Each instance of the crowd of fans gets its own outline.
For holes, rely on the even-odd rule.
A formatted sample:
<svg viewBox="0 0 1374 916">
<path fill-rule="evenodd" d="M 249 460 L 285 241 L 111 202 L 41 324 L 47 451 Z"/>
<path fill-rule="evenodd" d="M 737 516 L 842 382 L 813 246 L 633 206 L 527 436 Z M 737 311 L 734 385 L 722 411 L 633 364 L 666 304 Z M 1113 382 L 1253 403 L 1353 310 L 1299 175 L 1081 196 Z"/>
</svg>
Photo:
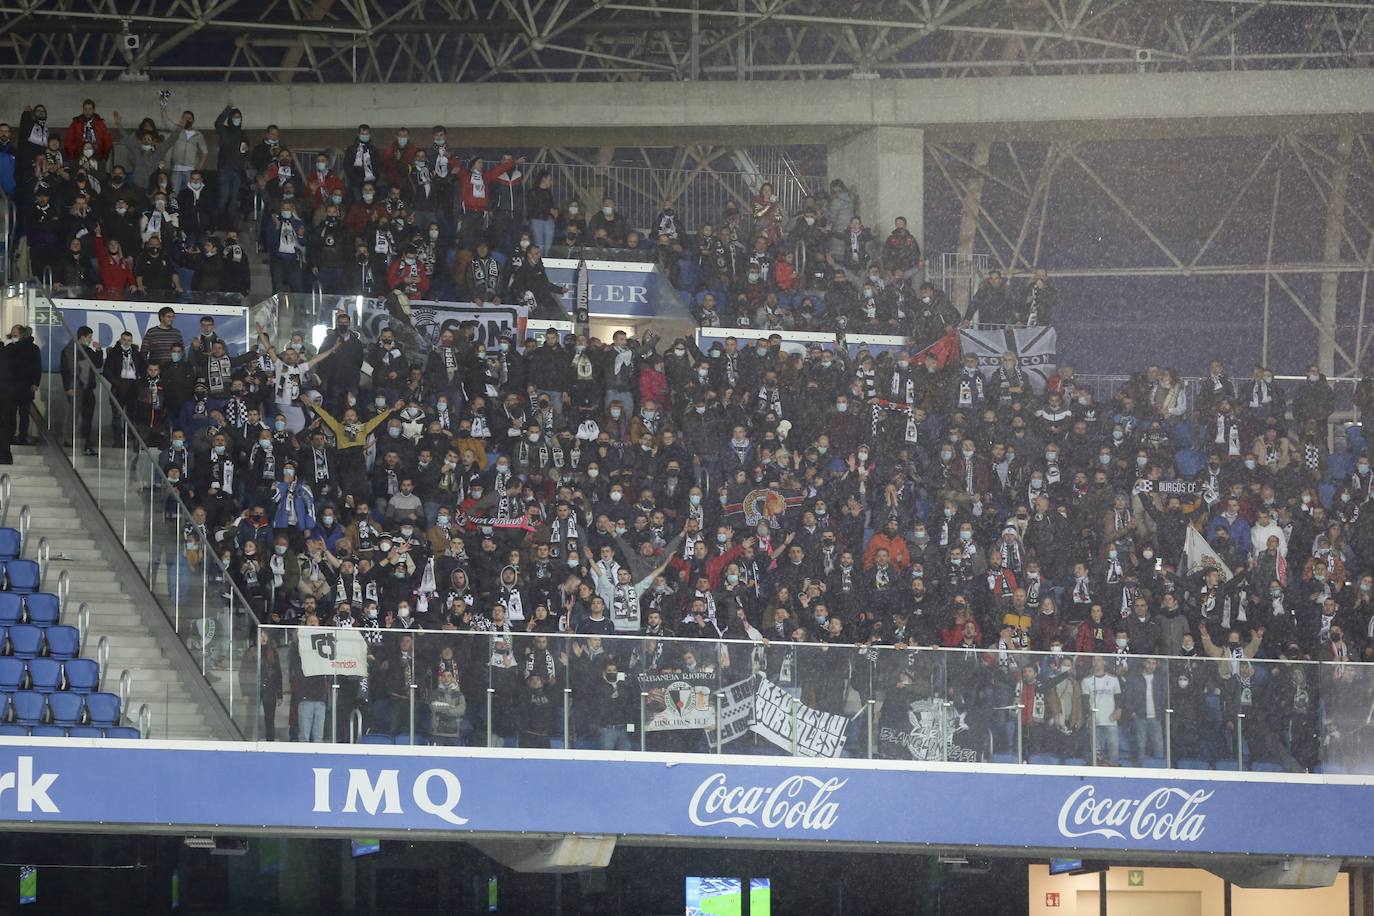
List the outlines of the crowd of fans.
<svg viewBox="0 0 1374 916">
<path fill-rule="evenodd" d="M 172 519 L 178 499 L 191 510 L 168 574 L 174 591 L 224 569 L 259 621 L 360 627 L 373 651 L 370 677 L 342 692 L 379 732 L 402 731 L 409 683 L 423 689 L 427 727 L 471 740 L 486 732 L 547 744 L 569 669 L 578 677 L 577 737 L 622 747 L 637 716 L 634 676 L 652 670 L 729 668 L 730 681 L 760 670 L 819 709 L 840 714 L 858 697 L 902 717 L 900 698 L 952 698 L 997 752 L 1010 750 L 1016 715 L 1029 750 L 1070 755 L 1095 742 L 1102 760 L 1116 762 L 1123 729 L 1137 758 L 1159 756 L 1165 707 L 1174 710 L 1173 755 L 1225 756 L 1241 712 L 1251 753 L 1290 769 L 1314 768 L 1324 742 L 1343 740 L 1337 708 L 1367 711 L 1374 689 L 1346 663 L 1374 658 L 1374 473 L 1357 424 L 1336 453 L 1327 451 L 1333 392 L 1317 368 L 1289 388 L 1262 365 L 1236 381 L 1219 359 L 1193 390 L 1174 369 L 1151 366 L 1102 402 L 1063 365 L 1040 391 L 1011 353 L 990 373 L 971 355 L 949 359 L 918 347 L 960 323 L 1049 324 L 1058 296 L 1040 273 L 1017 295 L 991 275 L 964 315 L 919 277 L 922 254 L 902 220 L 878 246 L 841 181 L 793 217 L 763 188 L 750 209 L 688 234 L 668 209 L 647 234 L 706 326 L 893 331 L 914 342 L 907 352 L 854 355 L 843 345 L 786 353 L 779 337 L 698 349 L 690 339 L 560 336 L 480 342 L 469 325 L 448 324 L 430 350 L 411 327 L 407 299 L 444 283 L 478 301 L 550 301 L 538 251 L 555 243 L 641 245 L 609 200 L 590 218 L 550 195 L 545 173 L 524 182 L 522 159 L 457 159 L 440 128 L 412 147 L 406 131 L 376 147 L 366 125 L 337 162 L 317 156 L 313 173 L 300 177 L 274 131 L 251 143 L 232 105 L 217 117 L 219 194 L 204 193 L 205 146 L 188 111 L 167 139 L 149 121 L 121 140 L 88 105 L 63 135 L 47 133 L 42 106 L 27 111 L 13 139 L 31 257 L 60 283 L 87 284 L 93 258 L 104 297 L 154 289 L 149 263 L 176 289 L 191 244 L 191 289 L 213 259 L 221 279 L 239 270 L 244 247 L 233 233 L 241 187 L 254 182 L 269 203 L 258 228 L 279 288 L 298 288 L 308 273 L 338 291 L 390 291 L 390 321 L 373 341 L 340 312 L 317 350 L 297 335 L 237 354 L 205 317 L 198 336 L 185 341 L 169 307 L 137 347 L 129 334 L 102 351 L 86 327 L 62 356 L 62 377 L 89 452 L 98 374 L 159 455 Z M 262 694 L 270 738 L 278 699 L 289 686 L 291 737 L 319 740 L 326 689 L 263 631 Z M 222 664 L 234 650 L 227 604 L 209 651 Z M 1365 375 L 1354 396 L 1361 421 L 1374 415 L 1374 375 Z M 828 651 L 823 663 L 785 662 L 803 642 Z M 139 249 L 132 269 L 111 285 L 107 264 Z M 700 641 L 725 636 L 759 648 L 721 651 Z M 1330 661 L 1330 666 L 1266 668 L 1264 660 Z M 941 656 L 937 678 L 929 646 L 986 650 Z M 411 640 L 417 628 L 452 636 Z"/>
<path fill-rule="evenodd" d="M 1262 366 L 1238 384 L 1217 360 L 1189 403 L 1176 371 L 1151 367 L 1101 404 L 1065 365 L 1038 394 L 1013 358 L 986 374 L 970 355 L 950 362 L 818 347 L 789 356 L 770 340 L 699 351 L 690 340 L 562 337 L 475 343 L 471 325 L 447 325 L 436 348 L 422 353 L 403 298 L 393 295 L 391 319 L 376 341 L 364 340 L 342 312 L 317 350 L 296 336 L 280 349 L 264 334 L 251 352 L 232 354 L 207 317 L 195 339 L 184 341 L 169 307 L 137 348 L 128 335 L 101 352 L 85 327 L 61 361 L 87 436 L 98 371 L 156 450 L 171 489 L 192 512 L 168 577 L 182 591 L 224 568 L 259 621 L 361 627 L 375 654 L 369 678 L 343 695 L 379 731 L 404 731 L 409 683 L 438 705 L 424 727 L 448 721 L 539 744 L 555 733 L 566 671 L 581 672 L 573 728 L 605 746 L 622 746 L 639 713 L 632 676 L 650 670 L 721 670 L 723 682 L 764 670 L 817 708 L 840 714 L 856 697 L 884 699 L 950 693 L 997 752 L 1010 750 L 1017 705 L 1028 750 L 1069 755 L 1099 731 L 1101 759 L 1117 760 L 1119 727 L 1129 731 L 1136 756 L 1158 756 L 1165 706 L 1174 710 L 1173 754 L 1224 755 L 1232 724 L 1206 725 L 1208 696 L 1234 721 L 1241 711 L 1250 752 L 1289 768 L 1310 768 L 1333 733 L 1331 691 L 1344 685 L 1366 708 L 1374 693 L 1346 662 L 1374 659 L 1374 473 L 1354 426 L 1349 450 L 1327 453 L 1331 388 L 1316 370 L 1286 391 Z M 269 665 L 262 685 L 273 723 L 277 697 L 290 685 L 292 736 L 321 737 L 319 706 L 328 685 L 302 674 L 291 650 L 287 676 Z M 966 664 L 932 660 L 928 645 L 987 650 Z M 209 651 L 222 664 L 232 649 L 227 605 Z M 1311 668 L 1265 669 L 1264 659 L 1328 661 L 1322 685 Z M 1190 526 L 1215 555 L 1200 567 L 1186 561 Z M 720 652 L 698 641 L 724 636 L 759 648 Z M 1374 377 L 1356 395 L 1364 419 L 1374 413 Z M 484 709 L 487 685 L 498 688 L 490 722 Z M 412 642 L 402 630 L 452 633 Z M 820 661 L 801 642 L 835 648 Z M 1135 655 L 1171 655 L 1162 668 Z"/>
<path fill-rule="evenodd" d="M 92 293 L 112 299 L 131 297 L 205 301 L 248 293 L 252 258 L 266 259 L 273 291 L 380 296 L 397 289 L 412 298 L 529 304 L 553 313 L 560 293 L 540 264 L 548 252 L 654 261 L 673 284 L 689 295 L 699 324 L 781 330 L 843 329 L 904 334 L 930 340 L 935 325 L 957 323 L 958 311 L 933 284 L 919 284 L 923 254 L 905 219 L 898 217 L 884 239 L 863 223 L 855 196 L 841 179 L 805 199 L 797 212 L 785 213 L 771 184 L 763 184 L 743 209 L 731 199 L 713 223 L 690 227 L 669 200 L 648 227 L 633 227 L 610 197 L 594 202 L 555 198 L 552 175 L 507 152 L 492 162 L 451 149 L 442 125 L 414 138 L 402 127 L 383 140 L 363 123 L 346 149 L 297 155 L 283 144 L 276 124 L 250 135 L 239 109 L 228 104 L 213 121 L 213 144 L 189 110 L 174 121 L 166 110 L 128 130 L 117 111 L 111 128 L 89 99 L 65 129 L 49 128 L 45 105 L 26 106 L 16 131 L 0 122 L 0 189 L 17 200 L 32 276 L 50 280 L 59 293 Z M 1056 295 L 1041 272 L 1015 301 L 997 274 L 990 276 L 968 316 L 983 323 L 1051 324 Z"/>
</svg>

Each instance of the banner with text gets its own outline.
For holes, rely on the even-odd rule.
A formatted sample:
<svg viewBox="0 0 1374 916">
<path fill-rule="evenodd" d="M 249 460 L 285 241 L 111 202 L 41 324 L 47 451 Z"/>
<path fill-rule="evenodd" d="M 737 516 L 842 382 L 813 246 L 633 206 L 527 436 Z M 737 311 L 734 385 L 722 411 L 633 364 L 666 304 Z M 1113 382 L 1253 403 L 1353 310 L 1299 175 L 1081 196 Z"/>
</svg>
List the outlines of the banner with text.
<svg viewBox="0 0 1374 916">
<path fill-rule="evenodd" d="M 807 706 L 783 688 L 759 676 L 751 713 L 750 730 L 781 748 L 791 750 L 795 745 L 795 756 L 838 758 L 844 747 L 849 721 L 847 717 L 824 712 Z"/>
<path fill-rule="evenodd" d="M 342 675 L 363 677 L 368 674 L 367 644 L 362 633 L 351 629 L 301 627 L 298 632 L 298 649 L 302 672 L 305 676 Z"/>
<path fill-rule="evenodd" d="M 715 715 L 713 693 L 717 680 L 714 672 L 697 671 L 693 672 L 651 672 L 640 674 L 638 678 L 641 691 L 647 692 L 647 706 L 650 716 L 645 726 L 647 732 L 688 729 L 715 729 Z"/>
<path fill-rule="evenodd" d="M 980 369 L 987 375 L 1000 366 L 1002 355 L 1008 352 L 1014 355 L 1036 393 L 1042 392 L 1049 378 L 1057 372 L 1057 334 L 1055 329 L 1050 327 L 960 330 L 960 345 L 964 356 L 976 355 Z"/>
<path fill-rule="evenodd" d="M 542 835 L 590 834 L 800 843 L 843 842 L 963 847 L 1169 853 L 1195 859 L 1208 855 L 1374 857 L 1374 819 L 1350 815 L 1366 809 L 1374 797 L 1372 777 L 928 763 L 884 760 L 810 760 L 797 758 L 489 748 L 387 747 L 84 739 L 0 738 L 0 782 L 13 789 L 0 795 L 0 826 L 23 832 L 35 829 L 198 832 L 279 834 L 288 829 L 328 836 L 463 837 L 470 833 Z M 512 804 L 512 799 L 556 799 L 556 803 Z"/>
</svg>

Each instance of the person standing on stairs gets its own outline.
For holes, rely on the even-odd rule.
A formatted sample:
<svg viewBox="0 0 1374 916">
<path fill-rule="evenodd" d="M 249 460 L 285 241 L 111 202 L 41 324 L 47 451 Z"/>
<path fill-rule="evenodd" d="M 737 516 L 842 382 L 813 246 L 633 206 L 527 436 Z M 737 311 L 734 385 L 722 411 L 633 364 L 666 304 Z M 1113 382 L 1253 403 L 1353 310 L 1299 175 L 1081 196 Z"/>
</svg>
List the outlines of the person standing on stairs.
<svg viewBox="0 0 1374 916">
<path fill-rule="evenodd" d="M 31 328 L 16 323 L 11 330 L 7 348 L 10 352 L 11 370 L 9 380 L 12 384 L 13 409 L 17 416 L 17 432 L 12 440 L 14 444 L 27 445 L 31 408 L 41 380 L 42 370 L 40 351 L 33 337 Z M 13 423 L 16 418 L 5 416 L 6 437 L 13 432 Z"/>
</svg>

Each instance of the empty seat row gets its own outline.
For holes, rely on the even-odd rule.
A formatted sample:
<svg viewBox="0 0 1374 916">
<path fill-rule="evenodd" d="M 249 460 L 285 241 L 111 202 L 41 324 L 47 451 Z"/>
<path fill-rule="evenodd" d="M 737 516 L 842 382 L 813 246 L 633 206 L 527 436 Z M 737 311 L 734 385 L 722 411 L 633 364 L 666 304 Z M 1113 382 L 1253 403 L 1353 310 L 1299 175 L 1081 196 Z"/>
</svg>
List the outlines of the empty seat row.
<svg viewBox="0 0 1374 916">
<path fill-rule="evenodd" d="M 47 656 L 64 659 L 75 658 L 80 650 L 80 633 L 75 627 L 61 625 L 42 627 L 30 624 L 17 624 L 6 627 L 0 626 L 0 655 L 29 659 Z"/>
<path fill-rule="evenodd" d="M 24 594 L 12 591 L 0 592 L 0 626 L 9 626 L 21 623 L 44 627 L 60 624 L 61 610 L 60 602 L 57 595 L 45 592 L 36 592 Z"/>
<path fill-rule="evenodd" d="M 36 561 L 21 559 L 11 559 L 0 562 L 3 574 L 0 579 L 4 591 L 26 594 L 38 592 L 41 580 L 40 567 Z"/>
<path fill-rule="evenodd" d="M 11 656 L 0 656 L 0 692 L 10 693 L 25 689 L 46 693 L 65 690 L 81 694 L 87 694 L 97 691 L 99 683 L 99 666 L 95 660 L 79 658 L 62 659 L 47 657 L 27 659 Z"/>
<path fill-rule="evenodd" d="M 49 724 L 63 726 L 89 725 L 107 728 L 117 726 L 120 720 L 120 699 L 115 694 L 98 692 L 85 695 L 69 692 L 41 693 L 31 690 L 21 690 L 3 696 L 5 707 L 0 721 L 29 726 Z"/>
<path fill-rule="evenodd" d="M 66 727 L 55 725 L 39 725 L 29 726 L 13 723 L 0 723 L 0 737 L 110 738 L 137 739 L 141 737 L 139 730 L 131 726 L 118 726 L 107 728 L 85 725 Z"/>
</svg>

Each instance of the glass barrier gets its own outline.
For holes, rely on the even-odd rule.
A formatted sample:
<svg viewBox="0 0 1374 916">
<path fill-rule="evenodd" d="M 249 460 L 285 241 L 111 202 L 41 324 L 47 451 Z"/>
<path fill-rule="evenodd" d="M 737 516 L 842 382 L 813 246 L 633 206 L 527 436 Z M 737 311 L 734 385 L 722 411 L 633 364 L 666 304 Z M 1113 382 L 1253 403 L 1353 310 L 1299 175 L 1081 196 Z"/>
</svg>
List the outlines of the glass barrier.
<svg viewBox="0 0 1374 916">
<path fill-rule="evenodd" d="M 106 522 L 131 559 L 141 579 L 229 715 L 241 729 L 252 720 L 252 712 L 244 707 L 244 697 L 252 690 L 241 685 L 243 660 L 263 606 L 246 600 L 241 586 L 207 538 L 224 519 L 207 519 L 203 511 L 192 513 L 169 474 L 179 479 L 182 470 L 163 460 L 169 443 L 136 418 L 153 407 L 140 401 L 135 386 L 118 391 L 77 347 L 68 352 L 74 386 L 66 392 L 60 373 L 49 373 L 42 394 L 43 419 Z M 72 339 L 74 329 L 64 325 L 54 333 Z M 98 633 L 99 607 L 93 608 Z"/>
<path fill-rule="evenodd" d="M 505 632 L 443 631 L 265 625 L 257 641 L 257 697 L 249 705 L 261 715 L 246 731 L 259 739 L 752 754 L 807 757 L 1296 772 L 1374 773 L 1369 727 L 1372 666 L 1223 658 L 1060 654 L 995 650 Z M 355 658 L 366 676 L 319 673 Z"/>
</svg>

